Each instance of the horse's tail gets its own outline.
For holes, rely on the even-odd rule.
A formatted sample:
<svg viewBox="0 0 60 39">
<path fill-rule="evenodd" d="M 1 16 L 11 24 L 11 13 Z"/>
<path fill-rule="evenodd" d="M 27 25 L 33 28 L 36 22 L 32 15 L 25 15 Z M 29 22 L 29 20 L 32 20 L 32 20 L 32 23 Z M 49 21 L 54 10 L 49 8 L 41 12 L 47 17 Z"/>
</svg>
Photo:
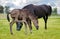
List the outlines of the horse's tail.
<svg viewBox="0 0 60 39">
<path fill-rule="evenodd" d="M 49 15 L 53 14 L 52 13 L 52 8 L 53 7 L 49 6 Z"/>
<path fill-rule="evenodd" d="M 10 22 L 9 14 L 11 13 L 8 13 L 7 16 L 7 20 Z"/>
</svg>

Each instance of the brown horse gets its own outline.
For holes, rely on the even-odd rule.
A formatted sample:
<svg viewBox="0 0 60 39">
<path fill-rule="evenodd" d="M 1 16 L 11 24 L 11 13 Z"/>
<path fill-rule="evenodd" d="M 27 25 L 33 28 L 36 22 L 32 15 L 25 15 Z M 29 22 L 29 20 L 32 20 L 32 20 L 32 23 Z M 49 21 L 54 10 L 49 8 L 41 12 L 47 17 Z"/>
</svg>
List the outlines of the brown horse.
<svg viewBox="0 0 60 39">
<path fill-rule="evenodd" d="M 32 34 L 32 26 L 30 24 L 29 20 L 31 20 L 35 26 L 38 31 L 38 26 L 39 28 L 38 23 L 38 21 L 36 16 L 27 9 L 15 9 L 10 12 L 10 17 L 11 15 L 12 21 L 10 23 L 10 30 L 11 34 L 13 34 L 12 29 L 12 25 L 16 22 L 23 22 L 25 25 L 25 30 L 27 34 L 27 23 L 29 26 L 30 31 Z M 9 14 L 7 14 L 8 19 L 7 17 L 8 21 L 11 20 L 9 18 Z M 21 20 L 18 20 L 19 19 Z"/>
<path fill-rule="evenodd" d="M 46 23 L 47 25 L 48 16 L 50 16 L 52 11 L 52 7 L 48 5 L 43 4 L 45 5 L 37 5 L 39 6 L 36 5 L 30 4 L 22 8 L 25 9 L 29 9 L 33 14 L 39 18 L 42 18 L 42 16 L 45 22 L 45 30 L 46 28 L 47 30 L 47 26 Z M 31 20 L 30 23 L 31 25 Z"/>
</svg>

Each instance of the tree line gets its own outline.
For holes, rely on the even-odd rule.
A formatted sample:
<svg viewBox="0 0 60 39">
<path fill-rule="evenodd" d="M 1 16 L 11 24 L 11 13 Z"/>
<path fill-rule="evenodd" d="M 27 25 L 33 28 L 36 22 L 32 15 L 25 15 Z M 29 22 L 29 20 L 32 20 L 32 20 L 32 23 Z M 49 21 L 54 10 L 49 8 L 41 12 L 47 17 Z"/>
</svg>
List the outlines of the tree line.
<svg viewBox="0 0 60 39">
<path fill-rule="evenodd" d="M 0 5 L 0 13 L 4 13 L 4 9 L 5 9 L 5 13 L 7 13 L 9 9 L 9 6 L 2 7 L 4 6 Z"/>
<path fill-rule="evenodd" d="M 2 7 L 4 6 L 0 5 L 0 13 L 4 13 L 4 9 L 5 9 L 5 13 L 8 13 L 9 7 L 9 6 Z M 57 8 L 54 8 L 52 11 L 53 14 L 57 14 Z"/>
</svg>

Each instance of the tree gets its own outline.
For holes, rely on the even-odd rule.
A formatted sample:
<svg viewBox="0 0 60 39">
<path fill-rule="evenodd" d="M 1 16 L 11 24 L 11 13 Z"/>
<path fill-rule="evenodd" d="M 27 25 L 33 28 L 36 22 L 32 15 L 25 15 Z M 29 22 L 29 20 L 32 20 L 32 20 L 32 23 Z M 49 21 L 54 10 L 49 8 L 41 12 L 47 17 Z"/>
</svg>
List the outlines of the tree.
<svg viewBox="0 0 60 39">
<path fill-rule="evenodd" d="M 53 14 L 57 14 L 57 8 L 54 8 L 52 12 Z"/>
<path fill-rule="evenodd" d="M 10 12 L 9 11 L 9 6 L 5 6 L 6 9 L 5 10 L 6 13 Z"/>
<path fill-rule="evenodd" d="M 3 13 L 3 8 L 4 10 L 3 6 L 0 5 L 0 13 Z"/>
</svg>

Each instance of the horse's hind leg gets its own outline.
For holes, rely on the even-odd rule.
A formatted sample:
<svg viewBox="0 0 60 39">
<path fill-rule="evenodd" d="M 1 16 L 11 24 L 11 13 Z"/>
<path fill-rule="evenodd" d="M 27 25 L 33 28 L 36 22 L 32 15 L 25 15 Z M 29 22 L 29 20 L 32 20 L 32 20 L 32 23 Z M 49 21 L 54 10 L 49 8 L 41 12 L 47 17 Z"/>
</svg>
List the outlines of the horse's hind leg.
<svg viewBox="0 0 60 39">
<path fill-rule="evenodd" d="M 14 24 L 14 20 L 10 22 L 10 33 L 13 34 L 12 29 L 12 25 Z"/>
<path fill-rule="evenodd" d="M 30 33 L 32 33 L 32 29 L 31 20 L 29 19 L 27 19 L 27 21 L 30 31 Z"/>
<path fill-rule="evenodd" d="M 48 16 L 44 16 L 43 18 L 45 22 L 45 29 L 47 29 L 47 22 Z"/>
</svg>

